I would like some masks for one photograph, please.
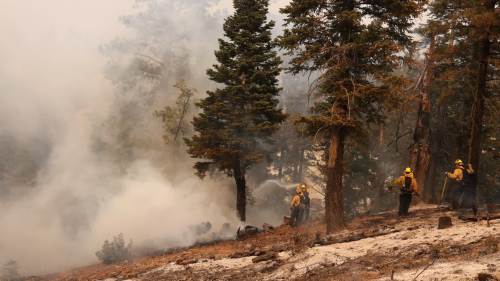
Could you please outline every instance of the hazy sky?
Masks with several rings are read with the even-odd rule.
[[[57,108],[58,99],[76,99],[74,104],[80,104],[80,99],[88,100],[89,95],[97,95],[111,85],[103,78],[102,67],[106,60],[99,54],[99,47],[126,31],[119,21],[119,17],[133,12],[134,0],[87,0],[83,1],[71,0],[1,0],[0,5],[0,89],[1,102],[0,107],[0,119],[6,115],[11,117],[19,113],[29,116],[34,120],[39,119],[36,115],[38,111],[34,108],[39,99],[46,101],[53,99],[51,111],[72,110],[71,108]],[[214,0],[211,11],[228,11],[232,4],[232,0]],[[289,0],[273,0],[271,4],[271,13],[275,13]],[[69,90],[74,94],[66,94]]]
[[[56,0],[1,0],[0,5],[0,94],[0,124],[2,129],[6,129],[1,120],[6,120],[8,115],[10,124],[20,122],[19,118],[32,120],[35,124],[41,119],[39,114],[56,116],[75,109],[66,105],[83,106],[104,91],[109,90],[110,85],[102,76],[102,66],[105,61],[99,52],[99,46],[125,31],[117,19],[122,15],[130,13],[133,7],[133,0],[88,0],[84,1]],[[24,127],[10,126],[11,129],[28,131],[32,128],[37,128],[39,124]]]

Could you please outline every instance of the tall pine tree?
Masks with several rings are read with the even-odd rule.
[[[451,162],[456,158],[467,159],[473,165],[476,170],[480,170],[479,185],[484,187],[494,185],[488,174],[493,174],[491,164],[480,163],[480,157],[490,157],[495,153],[487,152],[489,147],[482,142],[488,142],[488,136],[497,139],[496,134],[485,120],[497,119],[498,105],[495,101],[495,89],[498,79],[498,71],[494,63],[500,61],[498,57],[500,26],[500,18],[498,12],[500,1],[496,0],[477,0],[472,1],[450,0],[434,0],[429,2],[429,10],[428,21],[421,29],[421,34],[433,44],[434,70],[432,83],[430,83],[431,97],[436,108],[432,121],[435,127],[432,131],[433,147],[430,174],[432,179],[428,183],[429,188],[435,185],[437,170],[448,170]]]
[[[393,94],[397,94],[405,83],[404,78],[396,76],[393,72],[402,62],[402,53],[412,42],[408,32],[412,25],[412,19],[418,16],[421,7],[418,1],[408,1],[390,0],[384,1],[338,0],[292,0],[290,4],[281,11],[286,15],[285,23],[286,29],[281,39],[281,44],[291,57],[289,70],[293,73],[308,72],[317,72],[319,76],[316,90],[318,97],[310,122],[316,129],[316,135],[322,135],[328,140],[326,177],[327,181],[325,198],[327,233],[344,226],[344,198],[342,193],[343,157],[347,136],[364,128],[366,123],[373,122],[382,123],[386,103]]]
[[[280,72],[281,61],[274,49],[275,44],[271,37],[271,31],[275,23],[267,19],[269,0],[233,0],[235,14],[228,17],[223,27],[225,38],[219,40],[219,49],[215,53],[218,63],[207,71],[209,78],[222,86],[213,91],[207,91],[208,96],[197,104],[203,112],[192,120],[196,133],[191,139],[187,139],[188,151],[193,158],[204,159],[194,164],[199,176],[204,177],[208,171],[217,170],[235,178],[236,186],[238,216],[242,221],[246,221],[246,171],[253,165],[266,159],[269,152],[271,137],[285,117],[278,107],[278,95],[280,90],[277,78]]]

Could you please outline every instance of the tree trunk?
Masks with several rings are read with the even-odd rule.
[[[337,230],[345,227],[343,198],[342,189],[343,161],[344,145],[345,134],[343,129],[337,126],[333,131],[330,139],[330,143],[328,153],[327,178],[326,188],[325,205],[327,233],[331,233]]]
[[[239,159],[236,159],[234,165],[233,170],[233,174],[236,184],[236,207],[239,217],[242,222],[246,222],[246,190],[245,171],[242,169],[241,164]]]
[[[471,121],[471,133],[468,158],[474,169],[478,170],[481,151],[481,141],[484,110],[484,100],[486,92],[486,83],[488,72],[488,61],[490,53],[490,41],[489,30],[485,30],[476,43],[476,49],[475,60],[478,64],[476,78],[476,87],[473,99],[473,103]],[[484,5],[488,12],[495,12],[495,6],[496,0],[490,0],[488,1],[484,1]]]
[[[418,115],[413,136],[413,143],[410,154],[410,166],[414,169],[417,182],[420,188],[421,193],[425,202],[431,202],[432,190],[426,183],[428,183],[427,179],[431,160],[431,135],[430,120],[431,116],[430,89],[433,79],[433,62],[434,38],[431,38],[431,41],[429,51],[426,56],[426,64],[420,89],[420,95]]]
[[[304,149],[301,147],[299,151],[299,155],[298,172],[298,181],[302,182],[303,181],[304,173]]]

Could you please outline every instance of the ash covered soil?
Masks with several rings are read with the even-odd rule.
[[[433,206],[420,206],[413,209],[410,217],[401,219],[392,213],[358,217],[351,221],[345,230],[326,236],[324,224],[315,221],[295,229],[284,225],[271,231],[260,233],[241,241],[224,241],[182,249],[173,250],[154,257],[146,257],[131,262],[106,266],[102,265],[91,266],[49,276],[36,278],[36,280],[104,280],[109,281],[126,280],[143,281],[165,280],[382,280],[500,280],[500,221],[498,214],[491,214],[492,220],[477,222],[459,220],[455,213],[445,208],[437,208]],[[438,218],[444,216],[451,217],[453,226],[443,229],[438,229]]]

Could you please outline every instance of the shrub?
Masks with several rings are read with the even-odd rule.
[[[15,260],[11,260],[4,264],[0,277],[0,280],[5,281],[16,281],[21,280],[21,277],[18,271],[18,264]]]
[[[126,246],[123,234],[120,234],[112,238],[114,239],[110,243],[107,239],[103,244],[102,249],[96,252],[96,255],[101,262],[105,264],[109,264],[121,262],[131,259],[132,241],[129,242]]]

